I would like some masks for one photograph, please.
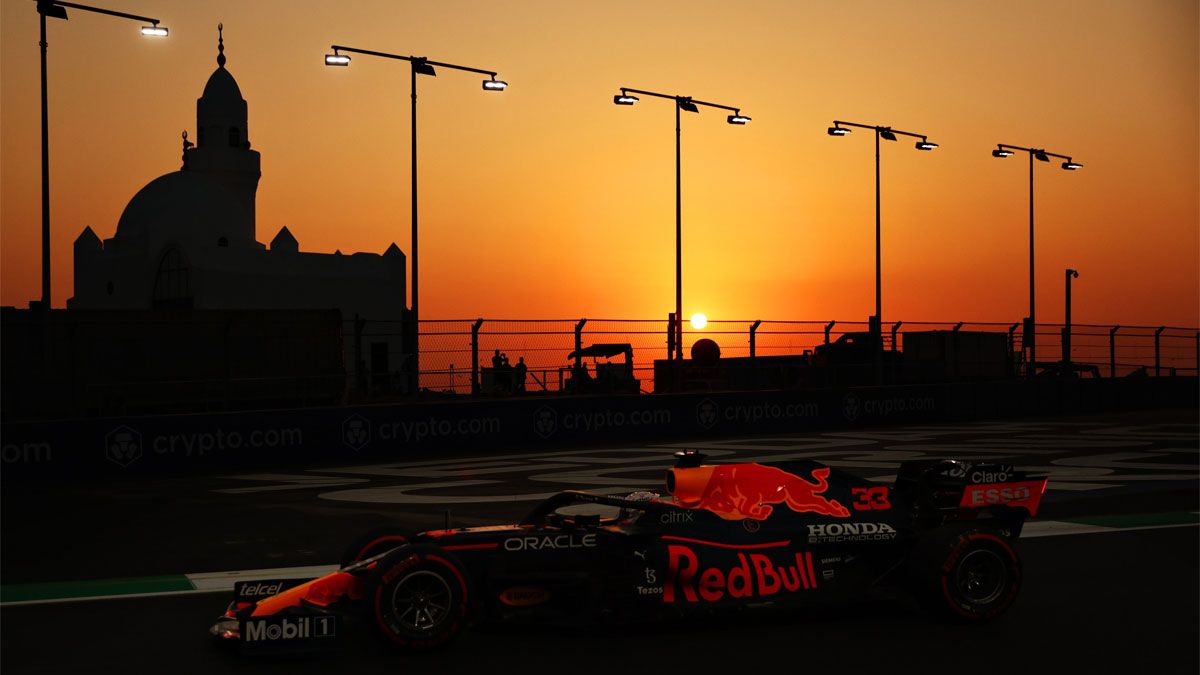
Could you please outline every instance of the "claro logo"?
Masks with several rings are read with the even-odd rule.
[[[565,549],[592,548],[596,546],[596,534],[572,535],[563,535],[551,536],[532,536],[506,539],[503,544],[506,551],[538,550],[547,549]]]

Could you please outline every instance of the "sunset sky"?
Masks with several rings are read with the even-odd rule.
[[[882,145],[884,321],[1018,321],[1028,306],[1027,157],[991,158],[1000,141],[1072,155],[1085,169],[1065,172],[1056,163],[1035,165],[1038,319],[1062,321],[1063,268],[1076,267],[1074,318],[1079,323],[1200,325],[1200,22],[1196,0],[860,2],[439,1],[95,0],[97,6],[158,17],[171,31],[167,40],[140,37],[137,23],[78,11],[48,26],[55,307],[72,294],[72,243],[85,225],[110,238],[125,204],[146,182],[180,167],[180,131],[195,137],[195,102],[215,64],[218,21],[224,23],[227,64],[249,105],[249,139],[262,156],[257,238],[266,243],[286,224],[306,251],[383,252],[391,241],[409,251],[409,70],[405,63],[357,56],[349,68],[324,67],[330,43],[408,54],[497,71],[511,86],[502,94],[483,92],[477,75],[444,70],[419,80],[422,318],[663,317],[674,308],[674,113],[670,102],[647,98],[631,108],[611,104],[621,86],[682,94],[739,107],[754,120],[744,127],[729,126],[720,110],[683,113],[684,313],[704,312],[712,319],[864,320],[874,309],[874,172],[872,135],[864,130],[836,139],[824,132],[835,118],[927,134],[941,148],[918,153],[910,139]],[[38,19],[33,1],[4,0],[0,13],[0,303],[23,306],[40,293]]]

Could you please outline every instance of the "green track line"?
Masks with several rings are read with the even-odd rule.
[[[1176,512],[1172,513],[1136,514],[1101,516],[1062,519],[1067,522],[1104,527],[1119,528],[1142,527],[1164,525],[1186,524],[1200,522],[1200,517],[1196,513],[1184,512]]]
[[[75,598],[152,593],[163,593],[177,591],[192,591],[195,587],[184,574],[135,578],[124,578],[68,582],[57,582],[5,585],[0,586],[0,603],[67,598]]]

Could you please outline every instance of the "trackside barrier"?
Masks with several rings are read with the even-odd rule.
[[[1062,379],[1054,378],[896,387],[623,396],[533,397],[488,402],[464,401],[388,405],[6,423],[0,426],[0,477],[7,481],[39,476],[79,475],[94,479],[140,474],[270,466],[278,468],[314,464],[403,459],[413,453],[466,448],[508,450],[589,443],[680,442],[739,434],[803,432],[872,426],[1151,408],[1196,408],[1200,399],[1197,377],[1166,378]]]

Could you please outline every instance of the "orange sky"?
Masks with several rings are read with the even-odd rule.
[[[262,157],[257,237],[266,243],[286,224],[306,251],[383,251],[391,240],[409,250],[408,65],[360,56],[345,70],[321,65],[331,42],[497,70],[512,86],[503,94],[484,93],[475,75],[446,71],[420,81],[422,317],[663,317],[674,305],[674,114],[668,101],[646,100],[631,108],[611,105],[620,85],[684,94],[740,107],[754,122],[730,127],[718,110],[683,115],[684,311],[729,319],[864,319],[874,308],[873,148],[869,132],[833,139],[824,132],[835,117],[925,133],[942,148],[926,154],[905,141],[883,144],[884,320],[1015,321],[1028,312],[1027,159],[989,157],[996,142],[1047,147],[1084,163],[1079,173],[1036,165],[1038,319],[1061,321],[1064,267],[1078,268],[1073,309],[1078,322],[1196,326],[1200,321],[1200,19],[1195,1],[959,2],[436,2],[265,0],[95,0],[99,6],[159,17],[172,31],[167,41],[139,37],[136,23],[80,12],[49,25],[54,305],[71,295],[71,243],[85,225],[110,238],[123,207],[143,184],[180,166],[180,131],[194,132],[196,99],[215,64],[216,23],[224,21],[228,65],[249,103],[249,138]],[[5,0],[0,12],[0,303],[23,306],[40,290],[40,232],[37,16],[32,2]]]

